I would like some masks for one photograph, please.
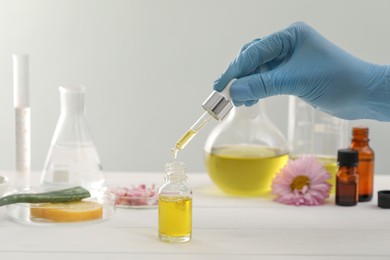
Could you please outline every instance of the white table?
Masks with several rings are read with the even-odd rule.
[[[58,260],[65,259],[175,259],[260,259],[277,260],[281,259],[318,260],[326,259],[361,260],[390,259],[390,210],[381,209],[376,206],[377,200],[376,194],[370,203],[362,203],[355,207],[343,207],[335,206],[332,197],[325,206],[309,207],[298,207],[279,204],[269,199],[259,198],[245,199],[228,197],[220,193],[213,185],[205,173],[193,173],[189,175],[189,180],[194,189],[193,210],[193,238],[191,242],[183,244],[172,244],[160,242],[157,237],[157,209],[138,210],[130,209],[117,209],[115,216],[108,221],[86,225],[47,226],[33,226],[16,223],[8,219],[6,209],[0,207],[0,259],[54,259]],[[105,173],[109,182],[114,183],[123,180],[134,180],[162,182],[163,173]],[[390,189],[390,177],[377,175],[374,186],[378,189]]]

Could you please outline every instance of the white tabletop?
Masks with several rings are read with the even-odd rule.
[[[182,244],[172,244],[160,242],[157,237],[157,209],[117,209],[115,216],[107,221],[85,225],[35,226],[16,223],[8,219],[6,208],[0,208],[0,259],[92,259],[245,259],[267,259],[271,260],[288,259],[320,259],[367,260],[390,259],[390,210],[378,208],[376,194],[370,203],[361,203],[355,207],[343,207],[335,206],[333,197],[329,199],[326,205],[313,207],[298,207],[279,204],[268,198],[234,198],[223,195],[211,182],[206,173],[191,173],[188,178],[194,190],[193,207],[193,238],[191,242]],[[151,181],[162,183],[163,173],[105,173],[109,183],[117,183],[123,181]],[[390,189],[390,177],[377,175],[374,180],[376,189]]]

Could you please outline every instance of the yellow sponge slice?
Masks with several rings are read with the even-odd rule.
[[[75,222],[92,220],[101,219],[103,216],[103,210],[102,205],[96,202],[88,201],[75,201],[77,202],[53,203],[49,203],[35,204],[31,206],[30,211],[32,217],[48,219],[57,222]]]

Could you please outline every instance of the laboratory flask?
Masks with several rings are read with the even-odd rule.
[[[287,143],[284,137],[272,122],[269,120],[265,110],[265,105],[264,100],[250,107],[234,107],[225,119],[213,129],[208,138],[205,145],[205,164],[209,175],[212,181],[223,191],[228,194],[247,197],[258,196],[267,196],[271,189],[272,181],[276,174],[283,168],[287,161],[289,156]]]
[[[306,155],[314,155],[319,161],[323,163],[326,169],[331,175],[329,182],[332,186],[330,193],[335,194],[335,185],[336,175],[338,171],[337,158],[337,151],[348,146],[348,125],[347,121],[333,116],[315,109],[310,105],[304,101],[294,96],[289,96],[288,139],[291,159]]]
[[[59,87],[61,108],[60,116],[55,129],[51,144],[45,163],[41,178],[41,183],[48,188],[54,188],[58,186],[62,186],[66,187],[79,185],[89,189],[99,189],[105,187],[105,179],[102,172],[99,157],[88,127],[85,112],[85,104],[84,100],[85,94],[85,86],[73,86],[71,87]]]

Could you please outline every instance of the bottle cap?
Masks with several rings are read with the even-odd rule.
[[[390,208],[390,190],[381,190],[383,191],[378,191],[378,207],[383,208]]]
[[[358,151],[350,149],[339,149],[338,151],[338,155],[337,160],[340,166],[357,166],[358,164]]]
[[[230,92],[230,88],[235,79],[232,79],[224,89],[222,92],[214,91],[211,94],[204,102],[202,105],[205,110],[212,116],[217,120],[220,121],[224,118],[233,107],[233,105],[231,101]]]

